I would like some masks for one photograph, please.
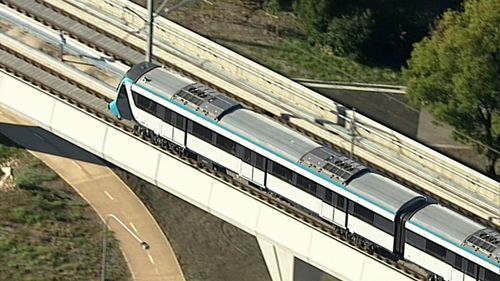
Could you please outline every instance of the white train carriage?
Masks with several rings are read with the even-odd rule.
[[[399,209],[406,203],[418,197],[422,197],[417,193],[397,183],[378,174],[372,173],[367,173],[353,179],[348,185],[348,188],[361,196],[365,197],[383,208],[393,214],[390,218],[385,218],[370,210],[358,205],[350,206],[349,214],[359,213],[364,215],[362,217],[356,216],[350,216],[348,226],[351,231],[356,232],[384,247],[392,251],[394,250],[394,235],[396,215]],[[428,204],[433,202],[425,202]]]
[[[207,87],[169,70],[147,63],[143,63],[132,68],[122,80],[118,89],[118,97],[108,106],[115,116],[135,121],[139,132],[158,144],[178,149],[207,167],[222,171],[238,179],[243,179],[256,186],[267,189],[290,202],[327,221],[360,235],[393,253],[393,257],[408,259],[441,276],[446,280],[499,280],[498,247],[500,240],[498,232],[486,229],[460,215],[435,204],[430,198],[420,195],[397,183],[378,174],[369,172],[364,166],[287,128],[265,116],[243,108],[239,103]],[[483,241],[485,233],[498,238],[487,243]],[[478,249],[489,248],[489,254],[477,253]]]
[[[430,205],[415,214],[406,224],[406,241],[404,258],[414,262],[448,280],[453,281],[462,281],[483,280],[487,281],[500,280],[499,273],[500,251],[499,247],[500,237],[498,232],[489,229],[439,205]]]

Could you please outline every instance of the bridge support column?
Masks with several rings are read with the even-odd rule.
[[[258,237],[257,236],[258,243],[262,253],[272,280],[273,281],[294,281],[294,258],[293,254],[284,249]]]

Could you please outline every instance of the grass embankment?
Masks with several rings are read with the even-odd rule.
[[[389,68],[384,66],[364,64],[350,57],[341,57],[333,55],[329,48],[312,46],[308,41],[304,27],[300,20],[289,11],[281,11],[272,16],[258,5],[252,4],[253,1],[229,0],[214,1],[212,5],[202,1],[193,2],[168,13],[168,18],[241,54],[271,69],[291,78],[303,78],[336,81],[397,84],[402,84],[399,67]],[[131,0],[145,6],[146,0]],[[175,6],[173,0],[170,5]]]
[[[14,145],[11,141],[0,135],[0,166],[12,166],[13,178],[3,182],[0,191],[0,280],[98,280],[100,275],[102,230],[102,224],[96,214],[86,202],[79,197],[77,193],[39,160],[26,151]],[[107,280],[130,280],[128,269],[115,239],[108,239]]]
[[[223,45],[242,55],[290,78],[303,78],[319,80],[370,83],[384,83],[398,85],[402,84],[400,72],[387,68],[366,65],[349,58],[335,56],[320,48],[311,46],[304,41],[297,39],[284,39],[274,46],[270,47],[254,45],[243,42],[234,42],[218,39],[217,42]]]

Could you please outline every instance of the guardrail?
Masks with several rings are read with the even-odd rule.
[[[365,83],[347,82],[333,81],[317,80],[301,78],[293,78],[292,80],[301,84],[308,87],[344,90],[362,92],[369,92],[384,93],[397,94],[406,95],[406,87],[404,86],[381,84],[371,84]]]
[[[223,80],[225,73],[239,77],[231,81],[233,85],[229,86],[220,81],[215,81],[214,85],[220,82],[221,87],[277,115],[288,113],[301,118],[293,118],[290,122],[347,150],[351,150],[349,133],[353,113],[348,110],[343,114],[342,106],[315,92],[243,57],[203,37],[163,18],[157,18],[155,26],[156,37],[165,45],[180,50],[198,60],[198,67],[212,73],[214,79]],[[354,125],[358,134],[356,138],[354,154],[379,166],[384,166],[390,172],[398,175],[417,185],[425,187],[435,194],[467,208],[486,219],[493,220],[498,225],[500,221],[497,203],[500,199],[500,187],[499,183],[402,135],[379,124],[360,114],[356,114]],[[137,30],[142,29],[146,15],[145,9],[124,0],[88,0],[89,4],[94,5],[100,10],[117,15],[127,22],[128,26]],[[318,124],[317,120],[325,120],[333,124],[345,124],[343,128],[336,126]],[[375,144],[390,149],[394,155],[389,157],[386,152],[374,147]],[[424,173],[415,168],[415,164],[432,171],[437,174]],[[455,192],[460,194],[450,194],[458,186],[466,187],[468,192]],[[449,185],[444,183],[450,177],[455,184]],[[398,158],[407,157],[405,166]],[[55,5],[61,0],[47,0]],[[368,145],[363,141],[368,139],[373,145]],[[436,191],[436,185],[442,191]],[[454,195],[458,198],[449,198]]]

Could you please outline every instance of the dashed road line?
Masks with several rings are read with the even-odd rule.
[[[103,192],[112,200],[114,200],[114,198],[106,191]]]
[[[135,232],[138,233],[137,229],[136,228],[132,222],[129,222],[130,225]]]
[[[152,264],[156,264],[155,263],[152,256],[148,253],[148,255],[149,259]]]
[[[83,170],[83,169],[77,162],[73,161],[71,161],[73,164],[74,165],[81,170]]]

